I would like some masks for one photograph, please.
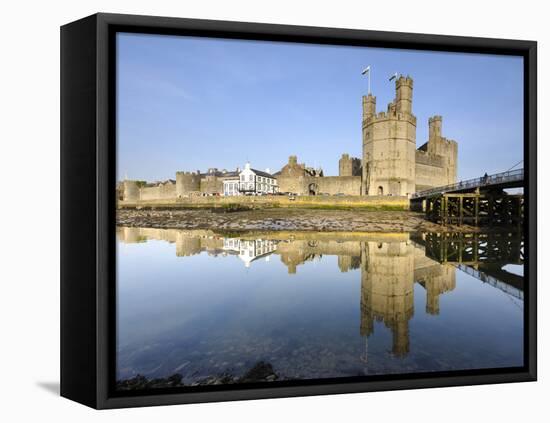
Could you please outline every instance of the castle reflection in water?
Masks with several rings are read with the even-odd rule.
[[[395,356],[405,356],[409,351],[409,323],[414,313],[414,283],[420,284],[426,291],[426,312],[434,316],[440,313],[440,296],[455,289],[457,263],[437,261],[427,256],[426,251],[429,247],[421,244],[406,233],[378,234],[328,233],[308,233],[272,234],[261,237],[243,236],[239,238],[214,235],[210,232],[144,228],[125,228],[117,228],[118,240],[125,243],[136,243],[150,240],[162,240],[175,244],[177,256],[190,256],[204,252],[214,256],[234,256],[243,261],[244,266],[251,267],[258,260],[268,260],[276,254],[287,268],[289,274],[295,274],[303,263],[329,255],[338,256],[338,266],[341,272],[360,270],[361,282],[360,306],[361,312],[360,333],[367,340],[374,330],[374,321],[380,321],[390,329],[393,337],[392,351]]]

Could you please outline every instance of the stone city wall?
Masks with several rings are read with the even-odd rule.
[[[163,185],[151,187],[142,187],[140,190],[140,200],[153,200],[160,199],[158,200],[167,199],[176,199],[176,184],[166,184],[168,185]]]

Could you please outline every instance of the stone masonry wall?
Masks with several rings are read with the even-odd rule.
[[[284,193],[288,192],[303,195],[308,194],[308,184],[309,178],[304,176],[277,176],[277,183],[279,188],[279,192]]]
[[[152,187],[142,187],[140,190],[140,200],[171,199],[176,199],[176,184],[168,184],[164,185]]]
[[[205,178],[201,179],[200,184],[200,191],[204,193],[208,193],[210,194],[223,192],[223,181],[215,176],[208,176]]]
[[[337,194],[352,195],[360,195],[361,191],[361,176],[328,176],[330,177],[313,178],[318,186],[318,193],[323,193],[333,195]]]

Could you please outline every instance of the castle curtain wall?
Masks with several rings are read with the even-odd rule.
[[[311,178],[317,181],[319,193],[324,193],[332,195],[338,194],[351,195],[360,195],[361,191],[361,176],[326,176],[319,178]]]
[[[308,194],[308,190],[309,178],[302,176],[277,176],[277,181],[279,188],[279,192],[284,193],[288,192],[295,193],[300,195],[304,195]]]
[[[176,184],[168,184],[164,185],[152,187],[142,187],[140,190],[140,200],[146,200],[169,199],[176,199]]]
[[[355,195],[360,195],[361,191],[361,176],[349,176],[345,177],[335,176],[313,177],[309,176],[300,176],[296,177],[290,176],[288,177],[278,177],[277,179],[280,192],[289,192],[301,195],[306,195],[312,194],[314,195],[325,194],[336,195],[334,194]]]

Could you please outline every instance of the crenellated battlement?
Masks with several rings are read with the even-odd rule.
[[[390,113],[386,112],[379,112],[379,113],[368,118],[363,120],[363,127],[364,129],[373,124],[393,120],[397,121],[408,122],[416,126],[417,120],[415,116],[407,113],[402,113],[394,112]]]
[[[177,171],[176,173],[176,177],[178,174],[181,175],[196,176],[200,176],[200,174],[199,172],[189,171]]]
[[[458,145],[457,141],[451,139],[445,138],[444,137],[440,140],[445,143],[449,145],[450,146],[458,146]]]
[[[396,89],[398,89],[402,86],[406,86],[411,88],[412,90],[413,86],[413,80],[408,74],[405,78],[402,74],[400,77],[396,79],[395,83]]]

